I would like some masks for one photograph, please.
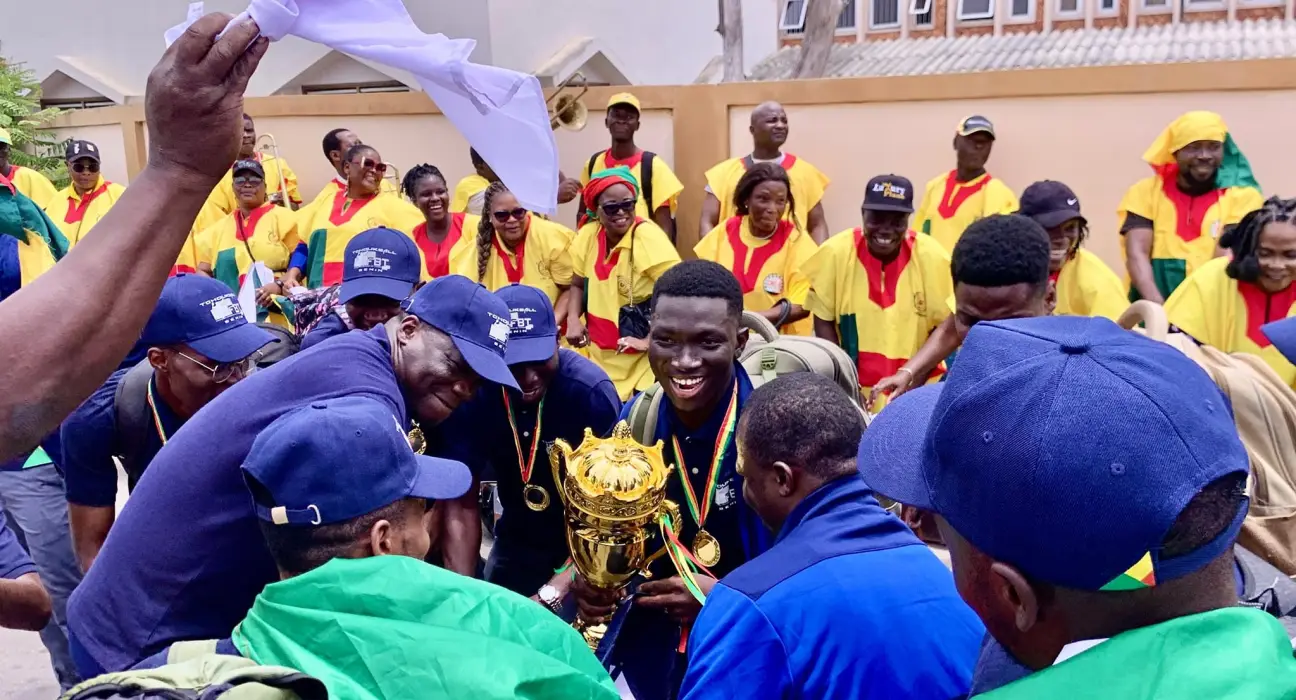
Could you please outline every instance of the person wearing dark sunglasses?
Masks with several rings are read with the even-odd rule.
[[[107,181],[101,174],[101,154],[99,148],[92,142],[81,140],[72,140],[66,146],[66,162],[71,181],[69,186],[60,191],[45,204],[44,209],[50,218],[63,232],[70,246],[75,246],[111,208],[120,197],[125,188],[121,185]]]
[[[566,300],[560,301],[570,287],[572,272],[570,246],[575,233],[561,224],[532,215],[503,184],[497,182],[489,186],[485,192],[483,215],[476,223],[476,245],[472,255],[462,247],[456,258],[451,260],[451,272],[475,279],[492,291],[514,284],[521,284],[541,289],[555,306],[563,309],[556,314],[560,326],[566,317]]]
[[[256,147],[258,137],[252,118],[244,113],[238,160],[253,160],[261,164],[265,168],[270,201],[281,206],[286,206],[293,210],[298,209],[302,204],[295,173],[285,160],[276,155],[260,152]],[[233,171],[231,167],[209,197],[208,202],[227,214],[232,213],[238,209],[238,199],[233,186]]]
[[[341,282],[346,265],[344,257],[347,246],[354,237],[367,230],[382,227],[393,229],[413,238],[413,232],[418,225],[424,223],[424,216],[417,208],[403,197],[383,189],[383,179],[388,167],[375,147],[361,144],[353,147],[347,152],[343,167],[347,182],[347,189],[338,191],[331,202],[313,209],[308,218],[299,222],[302,240],[289,261],[288,268],[299,267],[305,271],[307,283],[312,288],[328,287]],[[425,273],[423,280],[431,279]]]

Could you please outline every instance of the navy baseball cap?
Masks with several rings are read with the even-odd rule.
[[[978,323],[970,332],[945,383],[912,390],[889,404],[871,423],[860,442],[859,467],[865,481],[881,495],[943,516],[957,532],[994,559],[1010,563],[1039,580],[1079,590],[1122,590],[1153,585],[1197,571],[1230,548],[1247,512],[1246,498],[1227,531],[1195,551],[1166,560],[1158,557],[1165,536],[1187,505],[1207,485],[1230,474],[1247,475],[1249,463],[1225,395],[1196,363],[1171,346],[1128,331],[1103,318],[1061,316]]]
[[[1288,361],[1296,364],[1296,317],[1293,317],[1265,324],[1260,329],[1263,334]]]
[[[151,346],[187,345],[217,363],[235,362],[244,359],[271,342],[278,342],[274,336],[254,324],[248,323],[238,299],[224,283],[204,276],[183,274],[167,280],[157,304],[141,335],[141,341]]]
[[[519,284],[515,284],[500,289],[495,293],[506,302],[510,312],[510,333],[505,359],[509,365],[546,361],[553,357],[558,348],[558,330],[554,308],[546,293],[536,288]]]
[[[393,229],[380,227],[367,230],[357,235],[348,242],[345,251],[345,265],[338,299],[340,304],[344,304],[361,295],[376,295],[402,302],[409,296],[420,279],[422,261],[416,244],[408,235]]]
[[[425,285],[404,303],[404,309],[425,323],[449,335],[457,348],[474,371],[485,380],[514,389],[519,389],[505,359],[510,331],[511,317],[508,305],[484,286],[461,275],[448,275],[434,280]]]
[[[1033,183],[1022,192],[1018,214],[1031,218],[1047,229],[1057,227],[1070,220],[1078,219],[1087,224],[1086,218],[1082,216],[1078,197],[1066,184],[1056,181],[1046,180]]]
[[[250,172],[264,180],[265,176],[264,168],[258,161],[251,159],[240,159],[235,162],[232,168],[232,175],[235,176],[242,172]]]
[[[387,406],[371,398],[348,396],[314,402],[281,415],[257,436],[242,467],[245,480],[261,488],[253,490],[257,516],[276,525],[319,525],[343,522],[368,514],[405,498],[446,500],[462,496],[472,485],[472,474],[462,462],[417,455],[412,449],[400,422]]]

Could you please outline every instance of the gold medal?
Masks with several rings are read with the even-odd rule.
[[[417,454],[422,455],[426,448],[426,440],[423,432],[416,422],[406,436],[412,450]]]
[[[550,497],[547,491],[543,487],[532,484],[527,484],[523,490],[523,497],[527,507],[536,512],[540,512],[546,510],[550,503]]]
[[[719,543],[713,536],[704,529],[700,529],[694,539],[693,544],[693,554],[703,566],[712,567],[720,562],[721,555]]]

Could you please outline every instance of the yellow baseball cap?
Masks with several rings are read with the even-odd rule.
[[[957,126],[956,133],[960,135],[967,136],[978,132],[988,134],[993,140],[996,136],[993,124],[988,118],[980,115],[972,115],[961,120]]]
[[[0,127],[0,144],[11,144],[12,142],[10,134],[6,129]]]
[[[627,105],[633,107],[636,111],[641,112],[641,104],[637,97],[628,92],[614,94],[609,100],[607,107],[609,109],[617,105]]]

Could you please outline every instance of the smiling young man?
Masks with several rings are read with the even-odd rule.
[[[495,293],[508,304],[511,316],[511,331],[506,357],[519,388],[485,387],[431,435],[429,451],[466,463],[480,479],[487,472],[493,473],[504,514],[495,527],[495,543],[485,567],[485,580],[537,600],[556,612],[571,583],[571,572],[555,575],[568,558],[562,502],[557,494],[547,454],[556,438],[576,447],[582,442],[586,427],[599,436],[607,434],[616,422],[621,405],[615,387],[602,368],[571,350],[559,349],[556,317],[547,295],[537,288],[512,284]],[[476,490],[465,495],[469,508],[476,508]]]
[[[743,481],[737,470],[736,427],[753,386],[737,359],[749,335],[740,325],[743,294],[731,271],[716,263],[699,259],[683,262],[663,273],[654,286],[648,352],[651,368],[667,400],[661,401],[658,415],[649,417],[649,444],[663,440],[671,469],[665,496],[680,505],[682,513],[680,540],[711,573],[720,578],[765,550],[773,538],[754,511],[742,500]],[[687,662],[679,650],[682,629],[692,624],[701,606],[665,556],[652,564],[653,579],[638,586],[632,606],[626,606],[612,662],[623,668],[627,684],[639,700],[657,700],[676,696]],[[696,579],[704,595],[715,585],[716,579],[701,574]],[[622,419],[629,419],[634,401],[623,410]],[[585,595],[584,585],[577,585],[578,596]],[[585,599],[586,612],[595,612]]]
[[[243,486],[240,468],[257,434],[282,414],[317,401],[344,396],[367,396],[383,403],[405,430],[412,419],[430,428],[441,422],[483,382],[517,387],[504,359],[509,327],[509,309],[499,298],[464,277],[447,276],[425,286],[409,302],[407,313],[367,332],[348,333],[254,374],[210,403],[174,434],[151,462],[148,477],[140,482],[90,571],[68,605],[74,659],[85,676],[126,667],[177,640],[225,637],[246,613],[257,593],[278,574],[257,530],[255,512]],[[478,559],[473,551],[470,566],[455,571],[472,575]]]
[[[992,215],[1012,213],[1019,207],[1012,189],[985,171],[996,137],[993,123],[985,116],[973,115],[959,122],[953,141],[953,148],[956,154],[956,168],[929,181],[915,220],[917,229],[932,236],[948,251],[952,252],[964,231],[975,221]]]
[[[635,135],[640,127],[640,102],[632,93],[617,93],[609,99],[605,122],[611,141],[610,149],[593,154],[581,174],[581,186],[587,185],[593,174],[619,166],[626,166],[641,185],[635,213],[639,218],[651,219],[674,238],[673,216],[678,195],[683,189],[683,185],[667,164],[654,153],[640,149],[635,142]]]
[[[802,268],[811,286],[805,306],[813,315],[816,336],[840,345],[856,364],[861,389],[866,392],[880,381],[897,373],[951,313],[946,301],[953,291],[949,257],[939,243],[929,236],[920,236],[908,228],[913,208],[913,187],[908,179],[895,175],[880,175],[868,181],[862,207],[862,226],[831,237]]]
[[[893,374],[877,382],[867,398],[871,406],[881,397],[889,396],[891,400],[924,383],[940,365],[954,354],[971,328],[978,322],[1049,315],[1055,306],[1055,290],[1050,281],[1050,245],[1048,235],[1043,228],[1029,218],[1013,215],[996,215],[973,223],[960,239],[953,252],[950,268],[954,289],[953,299],[934,303],[953,306],[954,313],[945,318],[916,353]]]

